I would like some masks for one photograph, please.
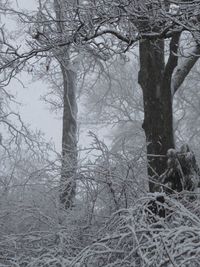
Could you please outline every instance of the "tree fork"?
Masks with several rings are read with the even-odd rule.
[[[165,156],[169,148],[174,148],[173,125],[172,107],[171,84],[171,77],[172,73],[166,78],[164,56],[164,40],[151,41],[149,40],[142,40],[140,43],[140,69],[138,79],[138,81],[143,91],[144,115],[143,129],[144,129],[146,137],[149,184],[150,193],[151,192],[159,191],[160,185],[158,185],[159,177],[166,169],[167,165],[167,161]]]

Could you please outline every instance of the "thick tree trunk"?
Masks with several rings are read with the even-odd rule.
[[[77,115],[76,92],[76,76],[74,72],[68,68],[65,63],[64,67],[62,64],[61,66],[63,77],[63,85],[64,89],[63,102],[64,106],[63,113],[63,122],[62,145],[62,167],[61,172],[60,193],[60,201],[64,208],[67,209],[72,207],[75,194],[76,182],[77,156]]]
[[[167,164],[166,155],[169,148],[174,148],[173,127],[172,105],[171,86],[171,80],[172,72],[166,71],[164,60],[164,40],[153,41],[147,40],[142,40],[140,43],[140,70],[138,79],[143,91],[144,113],[144,118],[143,127],[146,136],[147,150],[149,185],[150,192],[154,192],[159,190],[158,178],[166,170]]]

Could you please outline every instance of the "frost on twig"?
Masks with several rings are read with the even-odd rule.
[[[194,153],[190,149],[188,145],[182,145],[179,152],[174,149],[169,149],[167,153],[168,160],[167,161],[167,170],[161,175],[160,180],[161,178],[161,183],[165,185],[165,191],[169,193],[171,193],[175,191],[180,192],[184,190],[192,192],[196,191],[196,190],[200,185],[200,172]]]
[[[112,215],[105,227],[101,232],[100,238],[91,245],[82,251],[72,262],[70,266],[84,266],[90,267],[97,266],[106,267],[110,266],[115,267],[143,266],[148,267],[163,266],[180,266],[184,267],[189,266],[193,267],[198,266],[200,258],[200,219],[193,210],[189,210],[183,205],[172,198],[165,196],[165,201],[162,205],[168,210],[168,215],[164,218],[152,214],[154,221],[149,220],[151,212],[148,208],[150,201],[154,200],[158,197],[158,193],[138,200],[132,208],[120,210]],[[195,202],[193,208],[197,206]]]

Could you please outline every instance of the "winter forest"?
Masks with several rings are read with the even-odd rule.
[[[200,0],[0,0],[0,267],[200,267],[200,82]],[[34,124],[32,120],[34,113],[39,126]],[[48,117],[53,118],[48,128],[46,122]],[[56,132],[56,141],[50,137]],[[28,106],[26,111],[22,108],[24,104]]]

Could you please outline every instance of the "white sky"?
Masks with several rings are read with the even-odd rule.
[[[41,130],[45,135],[47,141],[52,140],[55,144],[57,151],[61,150],[62,121],[62,110],[59,116],[52,113],[48,110],[48,105],[43,102],[40,98],[44,93],[48,91],[48,85],[41,81],[33,82],[30,75],[26,73],[22,73],[19,77],[23,84],[24,84],[25,88],[18,82],[15,80],[12,81],[9,86],[9,90],[13,94],[17,96],[17,100],[23,104],[18,108],[21,116],[24,122],[30,125],[31,130]],[[13,5],[17,6],[20,8],[32,10],[36,8],[37,0],[12,0]],[[11,27],[15,28],[15,24],[11,23]]]
[[[38,0],[12,0],[10,1],[14,4],[17,4],[19,8],[21,8],[29,10],[35,9],[37,6],[37,4]]]
[[[30,124],[30,128],[33,130],[41,130],[45,135],[47,141],[52,140],[55,144],[56,148],[59,152],[61,149],[61,142],[62,122],[61,117],[62,119],[62,111],[57,116],[48,110],[48,105],[43,102],[40,98],[44,93],[44,92],[48,90],[48,86],[43,83],[42,81],[32,82],[30,77],[23,73],[20,78],[23,83],[25,87],[21,86],[17,81],[13,81],[9,86],[9,90],[17,96],[17,101],[23,104],[19,107],[18,107],[20,115],[25,123]]]
[[[45,138],[48,142],[50,140],[54,142],[56,150],[59,152],[61,151],[62,123],[62,109],[59,114],[54,114],[48,110],[48,105],[46,104],[40,99],[43,94],[48,91],[48,85],[41,81],[33,82],[30,75],[26,73],[22,73],[19,77],[25,87],[15,80],[12,81],[9,86],[9,90],[15,95],[17,96],[17,100],[22,104],[18,109],[21,116],[24,122],[30,125],[31,130],[41,130],[45,134]],[[14,5],[24,9],[32,10],[36,8],[38,0],[11,0]],[[82,129],[80,138],[79,142],[82,147],[86,147],[90,145],[91,139],[88,138],[88,131],[91,130],[87,128],[86,130]],[[10,30],[15,30],[16,25],[9,21],[9,26],[14,28]],[[105,130],[98,132],[102,135]],[[93,129],[90,129],[95,132],[97,132]],[[79,105],[79,111],[81,108]]]

